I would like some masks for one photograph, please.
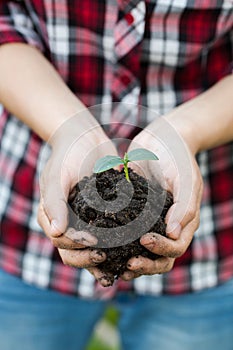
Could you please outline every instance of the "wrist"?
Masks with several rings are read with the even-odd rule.
[[[176,108],[164,117],[170,122],[185,141],[194,155],[199,151],[206,150],[225,144],[233,140],[233,101],[232,97],[233,81],[233,75],[229,75],[221,80],[209,89],[193,99]]]
[[[87,108],[83,108],[83,109],[76,113],[70,117],[65,119],[57,128],[47,141],[51,146],[53,148],[61,148],[66,149],[75,142],[84,140],[88,139],[89,143],[95,145],[104,142],[108,139],[106,135],[100,125],[94,117],[88,110]]]
[[[198,128],[196,124],[195,123],[195,112],[191,107],[182,109],[181,107],[177,107],[167,115],[164,117],[167,121],[175,130],[179,135],[194,156],[198,153],[201,148],[201,144],[202,144],[201,138],[202,136],[200,132],[198,132]]]

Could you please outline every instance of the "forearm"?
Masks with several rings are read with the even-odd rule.
[[[176,108],[167,115],[166,118],[177,130],[182,136],[190,147],[194,154],[202,150],[209,149],[233,140],[233,75],[232,75],[225,78],[204,93]]]
[[[69,89],[54,68],[38,50],[25,44],[7,44],[0,47],[0,101],[5,107],[36,132],[40,137],[46,141],[53,135],[57,128],[73,115],[86,108]]]

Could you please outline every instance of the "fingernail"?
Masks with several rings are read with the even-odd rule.
[[[130,271],[125,271],[123,275],[119,277],[122,277],[120,278],[126,281],[128,281],[134,278],[134,273]]]
[[[147,235],[141,237],[140,242],[142,245],[147,246],[154,245],[156,237],[155,234],[151,233],[150,233],[146,234]]]
[[[147,243],[149,244],[144,244],[145,248],[149,250],[149,251],[153,251],[155,249],[155,245],[150,243],[151,244]]]
[[[173,222],[169,223],[169,221],[166,228],[166,233],[169,234],[171,233],[176,236],[180,236],[179,235],[181,232],[181,225],[177,222]]]
[[[58,227],[59,227],[57,220],[53,219],[51,222],[51,233],[53,237],[58,237],[62,235],[62,233],[59,229]]]
[[[104,261],[105,260],[105,256],[103,252],[99,250],[93,250],[92,252],[91,250],[90,257],[91,255],[91,260],[95,263],[100,263]]]
[[[128,265],[130,264],[127,264],[127,268],[129,268],[129,269],[134,271],[134,272],[139,269],[141,268],[141,263],[138,261],[134,261],[133,266],[132,264]]]
[[[114,278],[113,276],[103,275],[102,277],[98,278],[98,282],[101,283],[102,286],[104,287],[108,287],[112,286],[114,282]]]

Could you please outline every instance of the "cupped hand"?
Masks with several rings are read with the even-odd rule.
[[[202,195],[203,184],[199,168],[196,162],[194,148],[186,137],[182,135],[182,130],[177,128],[165,118],[159,118],[153,122],[136,136],[130,145],[130,149],[141,147],[145,148],[155,153],[159,159],[158,161],[141,161],[130,165],[136,172],[140,173],[150,180],[156,179],[167,190],[173,194],[173,204],[168,211],[165,218],[166,228],[166,237],[156,233],[152,232],[145,234],[141,237],[140,242],[145,248],[152,252],[162,256],[154,261],[141,256],[132,258],[128,261],[127,270],[121,277],[126,280],[138,277],[142,275],[149,275],[168,272],[172,269],[176,258],[184,254],[191,242],[194,234],[199,225],[200,207]]]
[[[62,260],[65,264],[76,267],[87,268],[103,285],[107,285],[112,276],[103,276],[96,266],[106,258],[105,254],[101,251],[89,248],[97,243],[97,238],[87,232],[76,231],[73,227],[69,227],[69,218],[67,201],[72,188],[84,177],[92,174],[95,161],[99,158],[109,154],[116,155],[117,153],[113,144],[107,137],[101,127],[90,113],[87,111],[71,118],[59,128],[49,141],[52,149],[51,155],[41,175],[40,184],[40,189],[41,195],[38,214],[38,221],[47,236],[58,250]]]

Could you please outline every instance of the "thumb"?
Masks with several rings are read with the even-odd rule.
[[[58,237],[66,231],[68,223],[68,218],[67,201],[65,197],[64,192],[61,187],[59,180],[53,181],[47,180],[47,183],[41,185],[41,199],[40,203],[41,211],[41,216],[39,213],[39,220],[42,227],[43,228],[48,231],[49,236],[54,237]]]

